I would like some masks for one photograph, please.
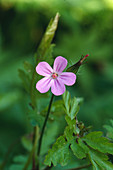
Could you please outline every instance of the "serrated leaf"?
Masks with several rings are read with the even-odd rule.
[[[52,149],[49,150],[48,154],[45,159],[45,164],[51,166],[51,162],[55,166],[59,163],[63,166],[67,164],[70,159],[70,153],[71,149],[73,153],[77,158],[81,159],[86,157],[86,155],[84,151],[77,142],[76,139],[78,138],[75,136],[73,136],[73,130],[72,128],[71,130],[69,126],[67,126],[64,132],[64,135],[59,137],[55,143],[54,145],[53,143]]]
[[[64,166],[68,163],[67,162],[70,158],[69,143],[67,142],[66,141],[64,137],[65,136],[61,136],[57,139],[56,143],[51,147],[53,148],[49,150],[48,155],[46,155],[44,163],[47,165],[51,166],[51,164],[52,162],[54,166],[56,166],[58,162],[59,163],[63,166]]]
[[[79,147],[81,146],[74,141],[72,141],[71,144],[71,148],[75,156],[79,158],[80,159],[82,159],[86,157],[86,155],[83,149],[81,148],[83,147]]]
[[[89,156],[92,163],[93,160],[93,164],[94,168],[96,165],[95,165],[96,163],[98,168],[98,165],[101,169],[110,170],[112,170],[113,168],[113,164],[112,163],[108,161],[108,157],[104,154],[90,149],[89,154]]]
[[[86,152],[85,154],[84,148],[83,148],[79,145],[77,136],[73,136],[73,131],[74,130],[70,129],[69,125],[68,128],[67,126],[64,132],[66,138],[70,145],[71,150],[72,148],[73,153],[77,158],[82,159],[86,157]]]
[[[89,148],[81,139],[80,137],[78,140],[79,146],[83,149],[86,154],[89,152]]]
[[[67,126],[64,131],[64,134],[66,138],[70,145],[72,140],[76,140],[76,136],[74,139],[73,133],[73,129],[69,129],[71,128],[68,126]]]
[[[91,147],[94,149],[104,153],[108,153],[113,154],[113,143],[110,143],[108,139],[104,137],[102,137],[103,133],[98,131],[99,132],[92,132],[84,136],[82,139],[84,141]]]

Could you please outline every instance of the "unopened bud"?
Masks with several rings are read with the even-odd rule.
[[[67,69],[66,71],[68,72],[72,72],[76,74],[79,68],[83,63],[85,59],[90,55],[88,54],[85,56],[82,55],[81,59],[76,63],[68,68]]]

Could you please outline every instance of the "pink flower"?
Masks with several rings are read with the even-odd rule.
[[[67,64],[67,60],[64,58],[60,56],[58,56],[55,60],[54,62],[53,69],[51,67],[47,62],[41,62],[37,65],[36,70],[36,72],[40,75],[45,76],[45,77],[38,81],[36,85],[36,89],[41,93],[46,93],[51,87],[51,91],[54,95],[59,96],[57,95],[62,95],[65,91],[65,85],[71,86],[75,83],[76,79],[76,75],[74,73],[68,72],[61,72],[66,68]]]

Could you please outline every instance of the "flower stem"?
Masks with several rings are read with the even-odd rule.
[[[38,150],[37,154],[39,157],[40,153],[41,147],[43,135],[44,135],[44,132],[46,125],[49,115],[51,107],[53,101],[54,95],[52,93],[52,95],[49,105],[46,117],[43,125],[42,130],[39,141]]]

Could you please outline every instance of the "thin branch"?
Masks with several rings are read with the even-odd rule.
[[[40,137],[39,142],[37,156],[38,154],[38,162],[36,170],[39,170],[39,159],[41,147],[42,143],[42,139],[44,134],[44,132],[47,122],[49,115],[52,104],[54,96],[54,95],[53,93],[49,104],[49,105],[46,117],[43,125]]]

